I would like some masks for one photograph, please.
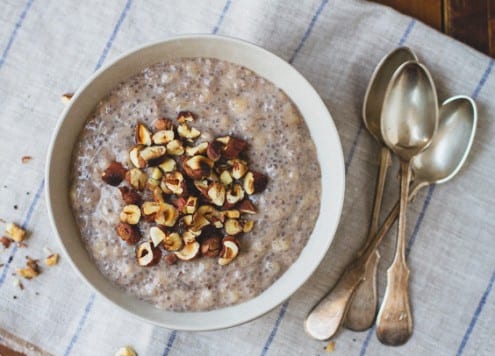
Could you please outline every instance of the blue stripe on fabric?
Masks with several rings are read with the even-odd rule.
[[[348,171],[348,170],[353,159],[356,147],[360,136],[364,126],[363,122],[361,121],[358,129],[355,135],[347,158],[345,162],[345,170],[346,176]]]
[[[415,25],[416,24],[416,20],[414,19],[412,19],[409,24],[399,42],[399,46],[402,46],[406,41]]]
[[[485,291],[482,296],[480,301],[462,340],[456,355],[461,355],[468,341],[470,336],[486,302],[486,300],[493,287],[495,276],[495,270]],[[410,240],[407,247],[406,254],[408,255],[416,238],[420,226],[423,220],[427,208],[430,203],[436,185],[430,186],[426,197],[420,214],[416,223],[411,241]],[[476,99],[489,77],[494,64],[494,59],[491,59],[487,67],[472,94],[472,98]],[[360,356],[364,356],[369,343],[369,340],[374,329],[374,326],[368,333],[361,349]]]
[[[111,48],[115,39],[128,12],[132,3],[132,0],[127,0],[127,1],[120,15],[106,44],[102,53],[99,58],[96,66],[95,71],[100,68],[107,56],[109,51]],[[85,323],[86,319],[88,315],[91,310],[93,303],[95,299],[95,295],[96,294],[92,293],[86,306],[83,314],[76,330],[72,337],[70,342],[64,354],[65,356],[70,354],[73,347],[77,341]]]
[[[475,90],[474,90],[472,94],[472,98],[475,99],[477,98],[481,90],[486,82],[492,71],[494,64],[495,59],[491,59],[488,66],[485,71]]]
[[[72,337],[69,344],[66,349],[64,353],[64,356],[68,356],[72,350],[79,337],[81,331],[85,323],[89,313],[91,309],[95,299],[95,293],[91,294],[88,302],[85,308],[82,316],[78,324],[76,331]]]
[[[328,0],[323,0],[320,4],[312,19],[301,40],[298,46],[289,60],[289,64],[290,62],[292,64],[295,58],[296,57],[306,41],[310,34],[321,13],[328,2]]]
[[[425,216],[426,211],[431,201],[432,195],[435,190],[436,186],[437,185],[431,185],[428,187],[428,191],[424,201],[423,204],[422,208],[415,224],[413,232],[410,239],[409,240],[406,249],[406,257],[408,256],[412,247],[413,246],[419,231],[420,227]]]
[[[28,0],[15,25],[14,29],[11,34],[8,41],[6,46],[0,58],[0,68],[2,67],[4,62],[7,57],[11,47],[14,42],[17,35],[18,31],[22,26],[25,19],[31,7],[34,0]]]
[[[168,356],[169,353],[173,346],[175,339],[177,335],[177,331],[175,330],[173,330],[170,334],[167,343],[166,347],[162,355],[163,356]]]
[[[229,8],[232,2],[231,0],[227,0],[222,11],[217,23],[212,31],[212,34],[217,34],[218,31],[224,19],[225,15]]]
[[[368,346],[370,342],[372,334],[374,333],[376,326],[377,325],[373,325],[371,329],[368,332],[364,341],[359,355],[362,356],[364,356],[366,352]]]
[[[127,0],[126,4],[119,17],[110,37],[105,45],[104,49],[99,59],[95,68],[95,71],[101,67],[107,56],[109,51],[113,45],[113,41],[114,41],[127,14],[129,10],[132,3],[132,0]]]
[[[26,216],[23,221],[21,227],[25,230],[32,216],[35,207],[40,198],[43,191],[44,185],[44,180],[42,180],[41,184],[40,184],[28,209]],[[5,280],[7,274],[11,265],[13,258],[18,248],[17,243],[11,251],[9,257],[2,270],[2,273],[0,277],[0,287],[2,286]]]
[[[464,335],[457,351],[458,356],[462,354],[468,342],[481,313],[486,303],[486,301],[493,287],[495,280],[495,270],[494,270],[487,287],[482,295],[482,296],[473,315]],[[494,64],[495,59],[491,59],[483,75],[475,89],[472,94],[472,98],[476,99],[484,86],[490,75],[492,71]]]
[[[457,356],[461,356],[476,324],[489,296],[495,282],[495,270],[494,270],[490,279],[489,283],[482,296],[480,300],[473,316],[464,335],[456,354]]]
[[[284,317],[290,300],[287,300],[287,301],[283,303],[281,307],[277,318],[274,326],[265,344],[261,353],[261,356],[265,356],[269,349],[275,337],[281,322]]]

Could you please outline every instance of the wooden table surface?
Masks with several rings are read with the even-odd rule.
[[[493,57],[495,56],[495,0],[371,0],[389,6],[405,14],[416,18],[436,29],[449,35]]]

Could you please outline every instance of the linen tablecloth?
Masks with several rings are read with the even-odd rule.
[[[490,355],[495,351],[495,294],[492,290],[495,278],[495,164],[494,157],[495,116],[493,60],[391,9],[365,1],[341,0],[264,1],[260,0],[176,1],[144,1],[130,0],[100,1],[8,0],[0,2],[0,160],[0,218],[21,224],[30,231],[26,248],[11,247],[0,252],[0,330],[0,343],[12,343],[12,335],[31,342],[49,353],[60,355],[111,355],[121,346],[130,345],[141,355],[324,355],[326,343],[312,340],[304,334],[302,323],[307,312],[335,282],[366,236],[378,162],[378,146],[363,127],[360,112],[366,85],[378,60],[398,45],[409,45],[430,69],[436,82],[440,100],[459,94],[471,95],[479,105],[479,124],[475,142],[467,164],[452,182],[422,191],[410,206],[408,222],[408,260],[411,271],[411,291],[415,325],[412,339],[403,347],[385,347],[378,342],[374,330],[358,333],[344,330],[335,337],[335,355]],[[330,250],[313,277],[287,301],[263,317],[241,326],[214,332],[178,332],[148,325],[112,306],[80,280],[62,254],[59,266],[48,269],[33,281],[24,281],[24,291],[14,284],[12,273],[25,263],[25,256],[44,257],[44,247],[61,252],[49,222],[45,205],[43,174],[47,147],[63,105],[60,99],[62,93],[75,91],[93,71],[119,55],[145,43],[184,33],[214,33],[242,38],[266,48],[290,62],[313,84],[330,110],[341,138],[346,164],[346,196],[340,225]],[[393,257],[395,231],[382,243],[379,291],[383,294],[386,270]],[[388,210],[398,197],[397,170],[393,169],[389,176],[384,209]],[[33,156],[30,162],[21,164],[21,156]]]

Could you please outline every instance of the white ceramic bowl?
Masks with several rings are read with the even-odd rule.
[[[341,144],[333,121],[320,97],[308,82],[288,63],[266,50],[241,40],[211,35],[194,35],[179,37],[147,45],[120,57],[110,64],[93,74],[74,96],[60,117],[50,145],[46,171],[46,194],[50,219],[66,255],[82,278],[100,294],[121,308],[151,323],[178,330],[210,330],[229,327],[252,320],[271,310],[288,298],[310,277],[325,255],[331,243],[340,218],[344,195],[344,164]],[[72,149],[86,120],[99,101],[119,82],[141,71],[144,67],[162,61],[180,57],[211,57],[236,63],[248,68],[270,81],[283,90],[297,106],[306,122],[316,146],[322,174],[322,190],[320,214],[311,237],[297,260],[274,284],[257,297],[237,305],[206,312],[186,312],[182,313],[159,310],[151,305],[123,292],[111,283],[99,272],[87,253],[79,236],[79,231],[72,214],[69,199],[69,180]]]

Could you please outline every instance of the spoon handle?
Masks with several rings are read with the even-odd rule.
[[[377,310],[377,267],[381,256],[377,249],[366,265],[366,269],[363,281],[359,285],[354,293],[344,321],[344,326],[349,329],[356,331],[362,331],[370,328],[374,321]],[[387,171],[391,160],[389,148],[382,146],[380,153],[380,163],[376,187],[375,196],[372,212],[371,222],[367,239],[365,244],[361,250],[362,251],[367,247],[377,231],[382,202]]]
[[[363,280],[367,264],[374,254],[381,241],[393,225],[399,214],[399,201],[394,207],[385,220],[376,235],[370,240],[368,245],[363,252],[354,259],[346,268],[339,280],[323,299],[315,305],[306,318],[304,325],[306,333],[312,337],[319,340],[325,340],[331,338],[338,330],[343,320],[354,292]],[[418,189],[414,189],[408,198],[411,199]]]
[[[410,166],[409,162],[401,161],[401,192],[398,233],[395,256],[392,264],[387,271],[387,284],[385,292],[384,299],[377,317],[377,327],[376,332],[379,340],[384,344],[394,346],[402,345],[409,339],[412,333],[413,323],[409,297],[409,270],[407,266],[405,257],[406,241],[406,214],[408,199],[410,175]]]

